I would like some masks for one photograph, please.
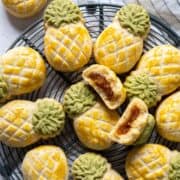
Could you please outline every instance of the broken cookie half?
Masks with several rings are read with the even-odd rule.
[[[112,130],[110,134],[110,138],[114,141],[121,144],[126,145],[136,145],[145,143],[149,138],[151,134],[155,124],[155,120],[154,120],[153,116],[148,113],[148,109],[146,104],[142,100],[138,98],[134,98],[129,104],[121,117],[118,122]]]
[[[121,82],[121,81],[114,72],[107,67],[103,65],[93,64],[95,65],[92,65],[86,69],[84,71],[82,75],[84,80],[91,86],[92,86],[99,95],[104,102],[106,106],[110,109],[115,109],[117,108],[125,101],[126,97],[126,92]]]

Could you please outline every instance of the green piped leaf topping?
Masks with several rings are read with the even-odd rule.
[[[173,154],[173,156],[170,163],[169,178],[169,180],[179,180],[180,178],[180,152],[176,151],[174,151]]]
[[[103,177],[106,172],[108,167],[108,163],[106,159],[101,156],[94,153],[86,153],[82,155],[81,155],[74,161],[72,169],[72,172],[74,180],[102,180]]]
[[[64,99],[63,103],[65,111],[69,116],[70,117],[72,118],[83,113],[92,107],[97,102],[96,100],[96,96],[89,87],[88,85],[87,85],[83,82],[79,82],[73,85],[68,89],[66,91],[64,95]]]
[[[67,24],[74,23],[78,22],[82,20],[82,15],[80,10],[78,6],[74,4],[71,0],[53,0],[48,6],[45,11],[44,16],[44,21],[49,25],[51,25],[57,28],[61,26],[63,24]]]
[[[126,28],[129,32],[134,34],[136,36],[145,37],[149,31],[150,27],[150,20],[149,16],[147,12],[143,7],[136,4],[129,4],[123,7],[118,11],[116,16],[120,23],[122,27]]]
[[[125,82],[124,85],[127,91],[127,94],[130,99],[134,97],[137,97],[143,100],[149,108],[155,106],[157,103],[161,98],[158,93],[158,89],[157,86],[153,80],[149,75],[145,73],[141,73],[139,74],[134,73],[127,77]]]
[[[46,99],[41,99],[36,102],[37,107],[36,111],[33,115],[32,121],[33,125],[33,128],[35,132],[43,136],[48,136],[52,137],[57,135],[58,134],[63,130],[65,122],[65,114],[62,105],[58,102],[53,99],[45,98]]]

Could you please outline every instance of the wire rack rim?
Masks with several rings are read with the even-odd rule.
[[[0,160],[0,173],[8,180],[15,180],[22,179],[22,173],[20,170],[20,164],[22,161],[23,157],[27,151],[37,146],[37,145],[52,144],[52,143],[59,146],[62,146],[67,154],[68,160],[71,165],[76,156],[88,151],[82,146],[78,140],[74,132],[72,124],[68,123],[68,125],[62,136],[57,137],[53,140],[48,140],[39,142],[36,144],[21,150],[19,149],[14,149],[13,151],[8,147],[0,143],[0,146],[2,146],[2,153],[0,151],[0,156],[2,155],[3,159],[8,158],[6,163]],[[50,96],[61,98],[64,91],[69,84],[63,81],[64,77],[58,77],[63,75],[51,69],[48,64],[48,82],[44,85],[44,89],[42,91],[38,91],[23,97],[23,98],[28,99],[35,100],[35,98],[44,97],[47,95],[47,97],[52,97]],[[21,36],[15,41],[11,47],[23,45],[25,44],[31,46],[31,43],[36,48],[42,53],[43,43],[43,38],[44,32],[43,27],[43,22],[42,18],[35,22],[25,30]],[[147,49],[151,48],[152,46],[157,45],[156,40],[161,43],[161,41],[158,37],[162,35],[163,42],[176,43],[175,39],[179,38],[177,37],[173,31],[168,30],[168,28],[160,21],[155,17],[151,16],[152,24],[156,29],[152,28],[152,36],[150,32],[151,40],[150,38],[145,42],[148,47]],[[127,153],[132,147],[120,146],[116,144],[112,149],[102,152],[101,154],[106,157],[112,162],[112,166],[116,168],[120,172],[122,172],[122,175],[126,177],[124,168],[125,160]],[[88,17],[91,12],[97,12],[92,15],[98,16],[97,21],[99,24],[104,23],[101,27],[97,27],[101,30],[107,25],[103,20],[103,17],[109,16],[108,13],[106,14],[107,11],[114,14],[121,6],[117,5],[105,4],[97,4],[87,5],[83,4],[85,5],[80,5],[82,12],[86,12],[90,10],[88,15],[85,13],[85,18],[86,16],[88,22]],[[154,131],[149,142],[157,143],[162,144],[169,147],[178,149],[176,144],[166,141],[158,136],[158,134]],[[78,80],[79,73],[78,73],[70,77],[70,82],[75,82],[73,79]],[[43,31],[39,36],[35,36],[34,40],[30,38],[39,31],[39,26],[41,31]],[[51,93],[53,87],[55,83],[58,87],[53,94]],[[163,34],[157,34],[161,29]],[[35,44],[40,37],[40,43]],[[94,33],[94,32],[90,27],[90,32]],[[107,20],[110,24],[111,19]],[[53,82],[49,85],[50,80]],[[75,151],[70,151],[75,148]],[[158,29],[158,32],[154,31]],[[95,38],[97,36],[95,32]],[[153,36],[153,31],[155,33]],[[57,83],[57,78],[59,83]],[[71,144],[70,149],[69,144]],[[71,134],[71,136],[68,135]]]

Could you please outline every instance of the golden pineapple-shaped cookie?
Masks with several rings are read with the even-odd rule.
[[[58,135],[62,130],[64,126],[65,120],[65,114],[61,104],[53,99],[46,98],[44,99],[40,99],[35,102],[33,102],[26,100],[15,100],[8,103],[0,108],[0,141],[4,143],[9,146],[16,147],[24,147],[37,142],[40,138],[44,138],[44,139]]]
[[[26,1],[18,0],[2,0],[3,3],[9,13],[17,17],[21,18],[25,18],[30,17],[34,15],[40,11],[45,5],[47,2],[47,0],[24,0]]]
[[[146,103],[149,108],[154,106],[156,105],[158,101],[160,101],[162,96],[170,93],[174,91],[178,88],[180,87],[180,50],[179,50],[171,45],[161,45],[155,47],[144,54],[139,63],[137,69],[130,74],[131,75],[126,78],[124,85],[126,89],[127,93],[127,95],[130,99],[134,97],[137,97],[141,99]]]
[[[156,115],[156,123],[157,129],[160,135],[165,138],[171,141],[180,142],[180,91],[178,91],[164,100],[160,105],[157,110]]]
[[[134,149],[129,153],[126,160],[126,164],[125,166],[127,175],[129,180],[154,180],[158,179],[161,180],[168,180],[169,162],[170,162],[171,154],[169,149],[164,146],[156,144],[147,144],[142,146],[141,146]]]
[[[44,40],[44,49],[46,57],[48,61],[53,68],[59,71],[66,72],[70,72],[75,71],[87,64],[90,59],[92,50],[92,41],[88,31],[84,25],[83,18],[80,9],[70,0],[53,0],[48,6],[45,12],[44,17],[44,21],[46,29]]]
[[[91,91],[90,87],[83,82],[78,82],[67,89],[64,95],[64,98],[63,103],[65,112],[73,119],[73,123],[75,131],[80,141],[87,147],[91,149],[100,150],[106,149],[110,147],[112,145],[112,141],[109,136],[109,134],[113,127],[117,122],[119,118],[119,117],[118,113],[114,110],[110,110],[101,102],[97,100],[96,96],[92,90]]]
[[[35,148],[31,150],[25,155],[22,165],[22,171],[24,179],[25,180],[67,180],[68,178],[68,165],[66,157],[63,151],[63,150],[56,146],[44,145]]]
[[[95,59],[97,63],[107,66],[115,72],[121,74],[129,71],[136,64],[140,57],[142,53],[143,47],[143,40],[147,35],[149,31],[150,27],[150,19],[148,14],[144,8],[138,5],[134,4],[130,4],[121,8],[117,13],[112,23],[100,34],[95,43],[94,50]]]
[[[125,167],[127,176],[129,180],[178,180],[180,177],[180,152],[176,151],[177,150],[172,151],[170,150],[166,147],[162,145],[158,144],[145,144],[145,145],[137,147],[130,151],[126,159]]]
[[[37,52],[31,48],[27,47],[17,47],[15,48],[10,50],[6,53],[0,57],[0,67],[1,71],[0,76],[0,87],[1,91],[0,95],[0,99],[5,98],[8,96],[14,95],[18,95],[31,92],[37,89],[42,86],[45,80],[46,73],[46,69],[44,61],[38,52]]]
[[[151,76],[152,76],[158,87],[158,90],[161,95],[166,95],[172,92],[177,89],[180,85],[180,50],[176,48],[171,45],[161,45],[155,47],[149,51],[144,54],[139,63],[138,66],[137,70],[141,71],[145,71],[147,73]]]
[[[126,89],[127,93],[127,95],[130,99],[134,97],[137,97],[145,101],[149,108],[154,106],[161,100],[162,96],[171,93],[180,87],[180,50],[176,48],[171,45],[161,45],[153,48],[144,54],[141,59],[138,65],[136,70],[131,73],[126,79],[124,85]]]
[[[102,103],[95,103],[97,104],[81,115],[75,118],[74,119],[74,127],[77,135],[81,142],[91,149],[100,150],[106,149],[110,147],[112,145],[112,141],[109,137],[109,135],[111,131],[116,124],[119,118],[118,112],[107,109]]]

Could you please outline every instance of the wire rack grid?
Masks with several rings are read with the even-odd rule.
[[[68,158],[69,166],[71,166],[75,158],[79,155],[88,151],[90,151],[82,146],[78,140],[75,134],[70,120],[67,118],[66,125],[64,130],[60,135],[55,138],[44,141],[43,140],[37,143],[22,149],[14,148],[10,148],[0,143],[0,173],[5,179],[10,180],[22,180],[21,164],[23,159],[26,152],[34,147],[44,144],[53,144],[59,146],[63,148]],[[33,93],[24,95],[17,98],[35,100],[38,98],[49,97],[55,98],[60,102],[63,95],[64,90],[71,84],[81,79],[81,75],[82,69],[75,73],[63,73],[57,72],[50,67],[48,63],[46,63],[47,69],[47,78],[45,83],[43,87]],[[80,8],[84,15],[86,21],[86,25],[94,41],[106,26],[107,27],[111,22],[118,9],[119,11],[120,6],[116,5],[104,4],[95,4],[91,5],[80,5]],[[173,31],[156,18],[153,16],[151,16],[151,29],[148,37],[145,41],[144,46],[144,52],[148,50],[157,45],[170,43],[176,47],[180,45],[180,37]],[[45,59],[43,52],[43,41],[44,33],[43,20],[41,19],[36,22],[30,27],[14,42],[10,48],[18,46],[28,46],[33,48],[39,52]],[[128,152],[132,147],[125,146],[114,144],[110,149],[100,152],[103,156],[107,157],[108,161],[111,162],[113,167],[125,177],[126,177],[124,168],[125,160],[126,156]],[[167,141],[161,138],[154,130],[149,142],[157,143],[165,145],[171,149],[178,149],[178,144]],[[73,179],[72,178],[70,173],[69,179]],[[89,63],[93,63],[93,59]]]

